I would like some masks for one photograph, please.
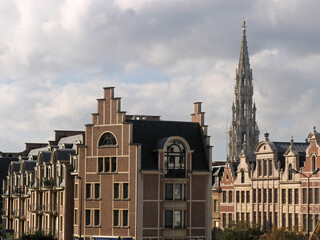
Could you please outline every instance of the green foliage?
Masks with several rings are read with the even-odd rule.
[[[299,228],[295,226],[292,230],[289,229],[281,227],[282,228],[272,228],[274,229],[270,232],[268,232],[260,239],[267,240],[288,240],[286,239],[295,240],[303,240],[307,239],[305,233],[304,233],[298,229]]]
[[[235,223],[234,222],[230,224],[218,235],[218,239],[221,240],[258,240],[259,238],[263,233],[261,230],[261,227],[253,223],[251,224],[247,222],[243,222]]]
[[[55,239],[53,235],[49,234],[50,235],[45,235],[44,232],[39,230],[40,231],[38,231],[33,234],[23,234],[20,238],[20,240],[53,240]]]

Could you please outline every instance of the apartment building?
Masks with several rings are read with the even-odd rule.
[[[3,185],[5,189],[3,196],[7,212],[2,215],[7,229],[14,229],[14,235],[16,239],[23,233],[32,233],[38,230],[53,234],[58,239],[157,239],[178,240],[189,239],[202,240],[211,238],[211,153],[210,138],[207,134],[207,127],[204,123],[204,114],[201,110],[201,103],[194,103],[195,112],[191,115],[191,122],[162,121],[159,116],[127,115],[120,108],[120,98],[114,98],[114,88],[104,88],[104,97],[98,100],[98,112],[92,115],[92,123],[86,125],[85,132],[67,131],[56,131],[56,139],[45,146],[30,150],[27,159],[21,159],[10,164],[8,175]]]
[[[273,227],[286,227],[290,228],[297,226],[305,230],[311,232],[319,219],[319,179],[320,175],[317,169],[320,167],[319,150],[319,145],[320,135],[314,128],[308,137],[308,141],[299,143],[292,140],[289,142],[275,142],[269,140],[269,134],[265,132],[265,139],[258,144],[255,150],[256,162],[251,164],[244,148],[240,155],[240,163],[237,165],[228,164],[224,171],[220,184],[222,191],[220,195],[220,209],[221,225],[223,228],[233,221],[246,221],[258,223],[263,227],[263,230],[269,230]]]

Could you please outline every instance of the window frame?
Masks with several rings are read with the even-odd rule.
[[[98,147],[116,147],[117,145],[117,140],[115,136],[112,132],[104,132],[99,138],[98,143]],[[109,141],[111,142],[108,142]]]

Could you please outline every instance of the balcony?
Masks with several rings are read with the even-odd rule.
[[[43,211],[46,213],[50,213],[54,215],[55,215],[55,214],[57,211],[57,205],[55,204],[49,203],[51,204],[43,204]]]
[[[29,183],[29,187],[30,189],[34,189],[34,190],[38,189],[38,181],[34,180],[31,180]]]
[[[23,192],[23,191],[20,186],[18,187],[13,187],[12,190],[12,196],[13,198],[17,197],[21,197],[21,195]]]
[[[45,190],[47,189],[48,190],[52,189],[55,185],[56,183],[53,178],[49,177],[45,178],[42,179],[42,183],[41,187]]]
[[[8,217],[9,210],[7,209],[1,209],[1,216],[6,217]]]
[[[15,218],[20,218],[21,214],[21,211],[19,209],[16,209],[12,210],[12,217]]]
[[[40,214],[42,214],[43,210],[43,204],[42,204],[33,203],[29,204],[29,211],[32,212]]]

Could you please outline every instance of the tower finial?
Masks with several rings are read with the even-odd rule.
[[[245,31],[247,26],[246,25],[246,18],[243,22],[242,28],[243,26],[243,31]]]

